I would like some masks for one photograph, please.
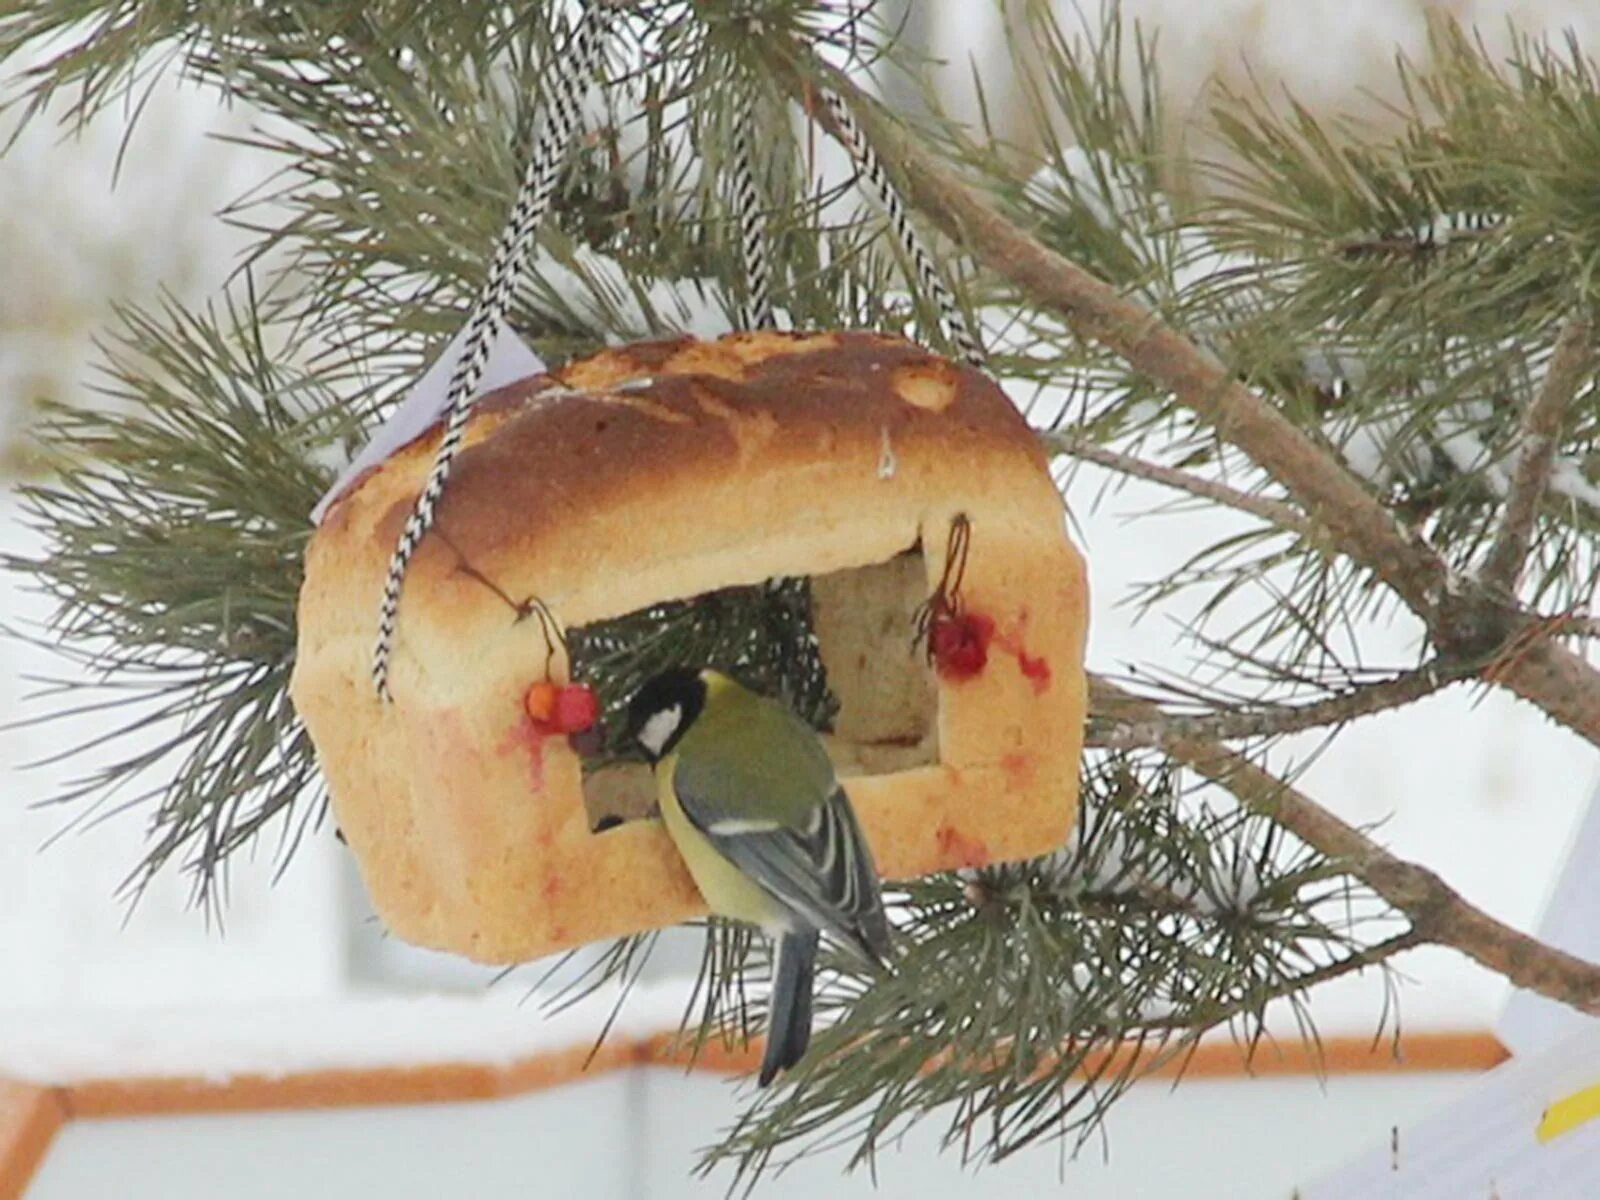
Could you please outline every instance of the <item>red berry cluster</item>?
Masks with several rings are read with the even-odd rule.
[[[970,679],[980,673],[986,665],[989,646],[995,631],[995,621],[982,613],[958,612],[946,609],[935,614],[930,622],[928,634],[928,649],[936,669],[942,677],[954,681]]]
[[[599,715],[599,702],[594,690],[586,684],[571,684],[559,686],[548,681],[539,681],[530,686],[524,697],[524,710],[540,734],[571,734],[583,732],[593,726]]]

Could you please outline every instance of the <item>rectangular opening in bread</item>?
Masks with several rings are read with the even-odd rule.
[[[778,580],[753,588],[720,589],[667,609],[661,606],[568,633],[574,678],[598,675],[615,662],[630,629],[649,628],[662,613],[685,628],[672,636],[685,657],[650,654],[660,665],[711,665],[761,686],[779,665],[807,663],[819,652],[826,694],[810,693],[806,717],[817,726],[842,778],[893,773],[939,762],[936,682],[923,654],[913,643],[917,610],[928,599],[927,573],[919,543],[886,561],[809,577],[809,620],[779,621],[751,639],[722,636],[709,626],[723,614],[738,613],[741,624],[749,625],[748,604],[759,600],[760,590],[780,587]],[[649,769],[608,731],[606,753],[586,765],[583,794],[591,831],[599,832],[656,813],[655,787]],[[607,720],[618,721],[625,696],[607,696]],[[706,617],[705,629],[692,621],[688,605]],[[815,633],[816,649],[810,647],[806,634]]]

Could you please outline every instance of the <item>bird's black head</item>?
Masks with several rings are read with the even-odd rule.
[[[633,697],[628,708],[627,738],[641,747],[652,764],[668,754],[700,713],[705,704],[707,685],[696,668],[678,667],[661,673],[648,680]]]

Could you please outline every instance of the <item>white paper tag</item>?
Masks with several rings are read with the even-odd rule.
[[[1397,1130],[1391,1141],[1296,1193],[1300,1200],[1515,1200],[1575,1200],[1600,1194],[1600,1024],[1592,1021],[1574,1035],[1529,1054],[1516,1057],[1478,1079],[1463,1096],[1414,1126]]]
[[[356,478],[420,435],[445,411],[449,381],[463,350],[467,330],[462,327],[401,403],[339,476],[311,512],[313,522],[320,523],[330,506]],[[487,364],[474,396],[479,396],[515,381],[545,371],[545,363],[509,328],[502,325],[491,345]]]
[[[1537,930],[1538,940],[1591,962],[1600,962],[1600,787],[1596,789],[1570,848],[1565,863],[1552,891]],[[1600,1021],[1561,1003],[1524,989],[1513,990],[1495,1030],[1502,1043],[1516,1056],[1539,1051],[1585,1027],[1600,1026]]]

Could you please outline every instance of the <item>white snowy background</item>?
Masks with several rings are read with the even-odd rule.
[[[85,738],[86,725],[28,728],[0,734],[0,1071],[45,1078],[159,1070],[282,1069],[323,1063],[495,1056],[551,1037],[515,979],[489,990],[492,973],[383,939],[330,828],[309,839],[276,881],[271,845],[234,869],[222,927],[188,906],[188,881],[171,874],[156,883],[132,913],[111,894],[139,856],[144,828],[135,811],[59,836],[70,814],[37,804],[87,763],[23,769]],[[160,86],[118,165],[123,112],[110,112],[75,139],[37,122],[0,161],[0,418],[14,467],[17,431],[39,396],[81,398],[92,371],[91,335],[118,299],[152,299],[163,289],[197,300],[222,282],[243,242],[212,215],[264,173],[259,160],[212,135],[244,129],[245,115],[219,111],[205,97]],[[1594,750],[1502,693],[1478,700],[1460,690],[1350,728],[1305,774],[1303,788],[1353,822],[1374,824],[1397,853],[1423,861],[1492,915],[1531,930],[1600,768]],[[1263,80],[1284,79],[1313,107],[1355,103],[1361,88],[1384,88],[1395,49],[1423,53],[1423,6],[1404,0],[1129,0],[1124,10],[1161,31],[1159,60],[1179,112],[1212,74],[1239,79],[1244,56]],[[1190,1179],[1195,1194],[1279,1196],[1312,1165],[1327,1167],[1361,1140],[1355,1117],[1372,1104],[1387,1106],[1368,1134],[1434,1103],[1449,1087],[1398,1079],[1336,1083],[1334,1113],[1320,1109],[1316,1084],[1194,1084],[1133,1099],[1111,1142],[1112,1165],[1184,1173],[1201,1162],[1211,1118],[1246,1130],[1303,1110],[1312,1130],[1224,1184]],[[1090,565],[1093,597],[1090,666],[1112,671],[1134,661],[1184,665],[1176,623],[1155,617],[1136,626],[1119,602],[1135,582],[1155,577],[1231,524],[1220,514],[1168,515],[1130,531],[1125,518],[1171,497],[1132,486],[1103,497],[1098,476],[1084,469],[1069,493]],[[596,1120],[625,1120],[651,1088],[687,1088],[695,1102],[653,1115],[649,1139],[631,1138],[629,1166],[607,1163],[618,1195],[668,1195],[728,1109],[722,1083],[634,1084],[624,1095],[590,1091]],[[1446,951],[1420,950],[1403,959],[1406,1028],[1488,1029],[1507,997],[1505,983]],[[988,4],[946,0],[921,6],[919,20],[934,50],[951,59],[950,94],[961,96],[969,50],[993,70],[996,24]],[[1481,25],[1492,44],[1509,16],[1530,29],[1570,27],[1600,51],[1600,6],[1575,0],[1439,4]],[[1323,1034],[1371,1032],[1382,998],[1373,980],[1345,979],[1316,998]],[[0,641],[0,721],[24,715],[30,677],[58,670],[39,650]],[[515,1101],[462,1135],[494,1141],[493,1128],[556,1128],[579,1096]],[[1013,1190],[1023,1178],[1055,1179],[1055,1153],[1040,1150],[1035,1164],[987,1176],[955,1175],[921,1195]],[[72,1131],[47,1166],[40,1195],[90,1195],[93,1177],[67,1151],[91,1133]],[[287,1116],[271,1127],[287,1154],[334,1135],[357,1145],[364,1129],[334,1116],[298,1126]],[[396,1115],[382,1142],[413,1144],[415,1195],[428,1195],[422,1146],[453,1154],[415,1118]],[[1369,633],[1373,661],[1402,661],[1415,645],[1416,625],[1399,620]],[[39,618],[47,611],[13,576],[0,576],[0,623]],[[174,1162],[204,1154],[206,1126],[169,1122]],[[1074,1165],[1072,1182],[1083,1195],[1139,1195],[1114,1174],[1083,1176]],[[31,549],[11,500],[0,498],[0,550]],[[382,998],[420,991],[454,995],[402,1014]],[[693,953],[682,943],[656,969],[668,976]],[[634,1017],[640,1028],[657,1023],[659,1002],[645,999]],[[372,1000],[356,1019],[332,1006]],[[91,1161],[114,1161],[118,1151],[100,1143]],[[1148,1129],[1162,1127],[1161,1151],[1146,1147]],[[878,1195],[905,1195],[889,1173]],[[149,1137],[107,1126],[105,1138]]]

